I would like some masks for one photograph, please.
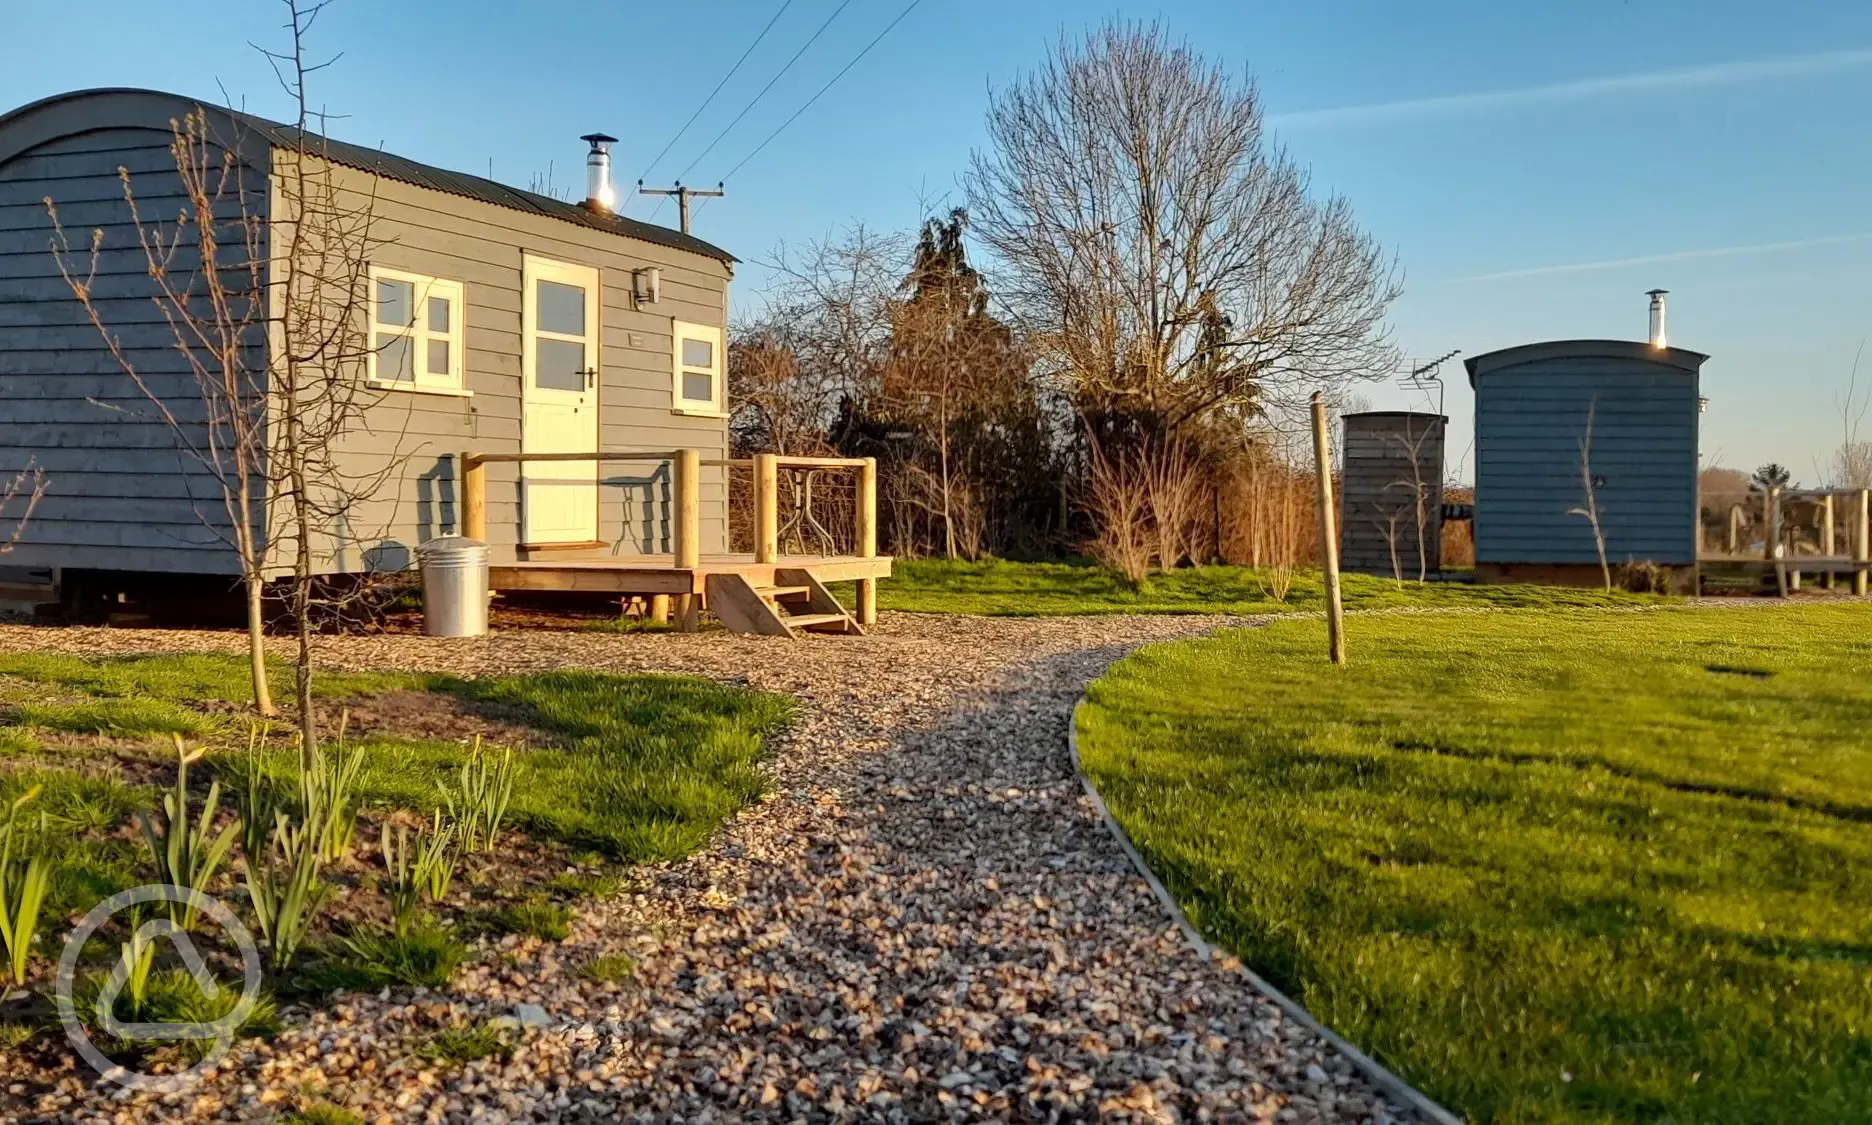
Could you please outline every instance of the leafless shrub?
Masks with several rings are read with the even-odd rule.
[[[1616,582],[1619,588],[1635,593],[1664,594],[1671,592],[1672,584],[1672,575],[1669,569],[1651,560],[1629,560],[1618,568]]]
[[[1155,535],[1151,524],[1148,470],[1133,451],[1107,453],[1094,446],[1090,458],[1086,504],[1096,532],[1089,545],[1095,559],[1136,585],[1150,575]]]

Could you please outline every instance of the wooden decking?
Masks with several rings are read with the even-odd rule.
[[[649,556],[618,556],[596,559],[533,559],[490,566],[490,587],[496,591],[572,591],[614,593],[621,595],[705,594],[710,575],[739,575],[760,586],[774,586],[776,569],[808,570],[821,582],[887,578],[893,570],[891,556],[781,556],[770,562],[758,562],[753,554],[703,555],[695,567],[677,567],[666,554]]]

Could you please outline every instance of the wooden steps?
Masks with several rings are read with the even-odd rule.
[[[780,568],[775,569],[773,584],[758,583],[741,573],[710,574],[705,581],[708,606],[729,630],[739,633],[797,638],[801,632],[860,635],[865,631],[808,568]]]

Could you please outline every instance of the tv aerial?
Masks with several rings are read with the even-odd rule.
[[[1441,416],[1444,412],[1444,384],[1438,372],[1442,365],[1459,354],[1462,349],[1454,349],[1438,357],[1424,362],[1405,361],[1405,366],[1398,378],[1398,384],[1406,390],[1424,393],[1427,397],[1434,393],[1437,414]]]

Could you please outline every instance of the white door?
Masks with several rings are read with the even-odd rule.
[[[528,257],[524,260],[522,451],[529,453],[598,452],[600,445],[598,398],[599,344],[599,271],[593,268]],[[598,469],[596,461],[522,462],[523,541],[528,544],[590,543],[598,540]]]

